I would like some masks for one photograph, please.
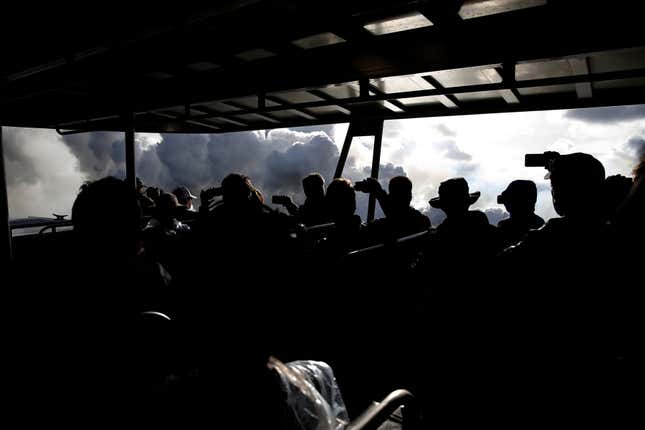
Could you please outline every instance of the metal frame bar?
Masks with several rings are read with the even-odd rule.
[[[0,246],[2,249],[0,252],[0,264],[10,263],[12,259],[12,236],[9,221],[9,211],[7,191],[3,145],[3,133],[2,126],[0,126]]]
[[[373,156],[371,172],[371,178],[378,179],[380,167],[380,163],[382,143],[383,122],[382,120],[375,123],[373,150]],[[368,208],[367,221],[370,222],[375,218],[376,199],[374,194],[370,193],[369,197]]]
[[[226,112],[210,112],[186,118],[182,116],[176,116],[172,119],[181,122],[191,121],[198,122],[208,119],[217,118],[239,122],[235,117],[239,115],[256,113],[265,115],[275,111],[290,110],[303,110],[309,108],[319,107],[340,106],[346,109],[351,109],[351,104],[380,101],[386,101],[395,102],[402,99],[433,96],[451,96],[464,93],[486,91],[509,90],[517,95],[517,89],[558,85],[592,83],[596,81],[604,81],[637,78],[645,77],[645,67],[632,70],[585,74],[551,78],[546,78],[518,81],[506,79],[501,82],[461,86],[448,88],[377,94],[339,99],[329,96],[319,101],[292,104],[282,101],[282,105],[260,108],[239,109]],[[443,109],[439,112],[409,107],[403,112],[385,112],[380,116],[384,119],[408,118],[422,116],[450,115],[468,113],[470,103],[459,102],[459,108]],[[68,122],[58,128],[82,128],[90,130],[84,126],[91,126],[94,120],[85,120],[76,122]],[[236,131],[248,129],[254,129],[255,124],[245,124],[239,127],[219,127],[217,131]],[[529,105],[527,109],[521,109],[527,106],[524,96],[512,110],[536,110]],[[580,100],[580,107],[593,106],[594,98]],[[320,123],[344,122],[335,120],[326,122],[325,117],[320,117]],[[306,125],[318,121],[312,119],[311,122],[301,121],[297,124]],[[279,122],[275,126],[283,126],[290,122]],[[320,95],[316,90],[309,90],[313,95]],[[136,114],[156,114],[153,112],[139,112]],[[266,126],[271,127],[267,122]]]
[[[132,112],[124,115],[124,121],[126,122],[125,141],[126,176],[126,181],[132,189],[136,189],[136,178],[135,155],[135,116]]]
[[[350,122],[349,126],[344,142],[339,158],[336,169],[334,174],[334,178],[338,178],[342,177],[342,173],[348,156],[352,141],[354,136],[353,135],[354,126],[352,122]]]

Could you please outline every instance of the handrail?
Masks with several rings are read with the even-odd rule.
[[[404,416],[404,426],[406,421],[412,420],[416,421],[419,417],[418,410],[414,410],[416,403],[415,397],[408,391],[403,389],[399,389],[389,394],[382,402],[373,404],[367,409],[357,418],[348,425],[347,430],[375,430],[379,427],[400,407],[406,405],[412,409],[410,413],[406,412]]]
[[[44,233],[47,230],[51,228],[53,233],[57,232],[56,231],[56,228],[61,227],[63,227],[72,226],[73,224],[71,220],[67,220],[64,222],[59,222],[55,224],[52,224],[44,226],[38,233],[40,235]]]
[[[433,230],[426,230],[421,232],[420,232],[398,238],[394,241],[381,243],[367,247],[351,251],[345,255],[345,259],[350,259],[354,257],[360,256],[371,252],[391,247],[399,246],[404,245],[408,243],[422,238],[426,236],[430,236]]]

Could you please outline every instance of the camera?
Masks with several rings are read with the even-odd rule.
[[[558,158],[561,155],[557,152],[553,151],[548,151],[541,154],[525,154],[525,167],[543,167],[549,170],[554,160]]]
[[[219,197],[223,195],[222,187],[210,187],[212,188],[207,188],[201,191],[200,196],[201,201],[206,201],[211,199],[215,197]]]
[[[291,203],[292,203],[292,201],[290,197],[286,195],[273,195],[272,198],[272,203],[274,204],[283,205],[287,205]]]
[[[367,193],[370,192],[370,185],[368,181],[369,180],[363,180],[361,181],[357,181],[354,185],[354,189],[357,191],[363,192]]]

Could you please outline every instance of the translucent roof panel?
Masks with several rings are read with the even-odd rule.
[[[442,103],[440,97],[442,96],[426,96],[422,97],[417,97],[401,99],[399,101],[406,106],[416,106],[435,105],[433,104],[441,105]]]
[[[242,97],[233,99],[225,100],[224,103],[229,103],[234,106],[239,105],[245,107],[245,108],[256,109],[258,108],[258,96],[248,96],[246,97]],[[281,104],[274,102],[270,100],[265,100],[265,106],[269,107],[278,106]]]
[[[635,48],[595,53],[589,56],[589,64],[592,73],[600,73],[617,71],[622,70],[631,70],[645,68],[645,46],[639,48]]]
[[[250,114],[246,114],[236,115],[235,118],[239,119],[245,122],[251,123],[264,122],[278,123],[279,121],[261,114],[251,113]]]
[[[593,83],[593,88],[600,90],[606,89],[625,88],[641,88],[645,87],[645,78],[629,78],[631,79],[626,79],[603,81],[598,81]]]
[[[320,101],[323,99],[315,95],[303,90],[299,90],[297,91],[292,91],[273,93],[267,95],[274,97],[287,103],[293,104],[300,103],[304,103]]]
[[[151,79],[158,80],[162,80],[169,79],[174,77],[174,75],[164,71],[152,71],[154,72],[149,72],[145,74],[146,77]]]
[[[473,85],[494,83],[498,83],[502,81],[502,78],[493,66],[487,66],[483,67],[476,67],[455,69],[433,72],[429,74],[432,78],[436,79],[442,86],[447,88],[452,87]]]
[[[277,55],[270,51],[264,49],[258,48],[259,49],[254,49],[242,52],[235,55],[235,57],[241,60],[248,61],[253,61],[274,56]]]
[[[345,42],[345,40],[333,33],[329,32],[325,32],[310,36],[300,39],[292,41],[291,43],[301,48],[306,49],[310,49]]]
[[[494,90],[496,91],[485,91],[466,93],[455,94],[455,97],[460,101],[479,101],[484,100],[499,99],[503,98],[502,92]]]
[[[181,116],[185,115],[186,111],[184,106],[175,106],[177,107],[172,107],[164,110],[163,113],[165,113],[177,116]]]
[[[360,95],[360,88],[358,82],[354,81],[356,82],[351,82],[323,88],[318,90],[332,97],[340,99],[344,98],[357,97]]]
[[[208,121],[210,123],[215,124],[219,126],[229,126],[233,125],[238,126],[243,126],[247,125],[246,122],[236,121],[235,119],[229,118],[215,117],[213,118],[209,118]],[[200,120],[203,121],[205,120]]]
[[[538,95],[560,93],[575,92],[575,84],[564,84],[562,85],[556,85],[537,87],[522,88],[518,89],[519,93],[522,95]]]
[[[188,69],[195,72],[201,72],[213,70],[219,68],[220,66],[214,63],[207,61],[199,61],[201,62],[197,62],[189,64],[185,67]]]
[[[369,82],[382,92],[386,93],[407,92],[412,91],[432,89],[434,88],[430,83],[419,75],[407,75],[403,76],[398,76],[379,79],[373,79]]]
[[[285,109],[287,110],[273,111],[271,112],[271,116],[276,118],[280,120],[296,120],[307,119],[312,120],[316,118],[310,115],[305,112],[299,110],[291,109]]]
[[[197,107],[202,106],[207,109],[210,110],[218,112],[228,112],[236,110],[238,110],[238,108],[232,106],[218,101],[214,101],[212,102],[206,103],[195,106]]]
[[[364,25],[364,28],[374,35],[380,35],[404,31],[431,26],[434,24],[432,22],[419,12],[411,13],[377,21]]]
[[[464,3],[459,11],[459,14],[462,19],[468,19],[507,12],[539,6],[543,6],[547,4],[547,0],[465,0]]]
[[[337,105],[330,106],[325,106],[319,107],[307,108],[307,111],[315,115],[320,115],[343,114],[348,115],[351,113],[349,110]]]
[[[561,77],[585,73],[575,64],[580,60],[576,59],[559,59],[557,60],[552,60],[524,63],[520,63],[516,65],[516,80],[521,81],[526,80]]]

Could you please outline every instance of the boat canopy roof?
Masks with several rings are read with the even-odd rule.
[[[248,0],[244,1],[218,1],[208,8],[185,2],[90,2],[74,4],[51,3],[35,7],[27,1],[3,7],[0,124],[7,126],[52,128],[63,132],[125,130],[134,113],[137,131],[150,132],[214,133],[347,122],[355,118],[386,119],[618,105],[645,103],[645,37],[641,17],[627,1],[468,0],[446,1],[416,0]]]

